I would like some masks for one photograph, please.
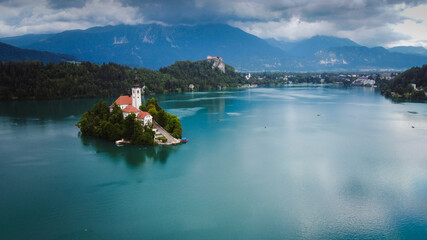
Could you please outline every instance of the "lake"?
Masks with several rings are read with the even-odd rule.
[[[76,123],[82,114],[100,99],[0,102],[0,239],[242,239],[427,239],[427,103],[393,103],[370,88],[346,88],[311,86],[296,86],[279,88],[260,88],[164,95],[156,96],[161,106],[181,119],[183,136],[190,140],[186,145],[153,147],[131,146],[118,147],[112,142],[80,136]],[[103,99],[111,103],[115,99]]]

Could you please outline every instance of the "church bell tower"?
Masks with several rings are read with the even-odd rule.
[[[134,82],[132,89],[132,106],[133,106],[138,109],[139,109],[140,105],[141,107],[142,101],[141,94],[142,89],[140,88],[139,83],[137,77],[135,77]]]

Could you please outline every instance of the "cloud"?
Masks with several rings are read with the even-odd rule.
[[[397,24],[393,26],[393,31],[401,33],[407,36],[411,36],[411,38],[401,39],[392,43],[388,44],[389,47],[407,45],[418,46],[422,46],[427,48],[427,14],[426,16],[427,9],[427,5],[418,6],[405,9],[402,13],[403,16],[408,17],[401,23]]]
[[[48,0],[48,6],[53,9],[58,9],[77,8],[81,8],[85,6],[86,2],[86,0],[72,0],[64,1],[52,0]]]
[[[275,14],[265,14],[272,17],[266,21],[259,20],[251,21],[237,20],[228,22],[233,25],[262,38],[274,38],[280,40],[293,41],[311,37],[317,35],[326,35],[349,38],[358,43],[369,46],[375,46],[379,45],[386,46],[395,45],[399,42],[404,42],[414,46],[415,43],[426,46],[423,42],[427,34],[423,25],[426,21],[425,19],[426,5],[418,5],[426,2],[424,1],[343,1],[339,0],[323,1],[312,1],[304,0],[294,4],[278,4],[283,8],[276,8]],[[412,21],[412,25],[409,19],[415,18],[417,19]]]
[[[33,33],[45,33],[58,32],[73,29],[84,29],[97,26],[124,24],[132,24],[143,23],[143,19],[137,8],[130,6],[126,6],[118,0],[109,0],[105,1],[99,0],[89,0],[85,2],[80,1],[73,4],[62,4],[59,2],[52,6],[51,1],[43,0],[41,1],[23,1],[13,4],[3,1],[0,6],[0,12],[2,16],[0,19],[0,36],[12,36]]]
[[[229,23],[232,25],[238,27],[245,31],[258,36],[262,36],[265,38],[270,38],[291,40],[292,41],[310,37],[316,35],[328,35],[334,28],[333,24],[329,22],[325,21],[309,22],[302,21],[301,19],[295,17],[289,20],[285,20],[262,22],[250,22],[234,21]]]
[[[342,37],[347,37],[357,42],[371,46],[376,45],[391,45],[401,42],[418,43],[427,39],[425,30],[427,5],[427,0],[282,0],[155,0],[45,0],[38,1],[29,0],[0,0],[0,36],[9,36],[30,33],[41,33],[62,31],[75,28],[82,29],[94,26],[146,23],[154,22],[173,25],[179,24],[225,23],[238,27],[261,38],[273,38],[293,41],[317,35],[328,35]]]

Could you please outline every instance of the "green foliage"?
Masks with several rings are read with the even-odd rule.
[[[182,134],[182,127],[180,122],[177,116],[168,113],[162,109],[155,98],[152,98],[147,100],[145,106],[141,106],[141,109],[148,109],[148,112],[153,116],[154,120],[174,137],[177,138],[181,138]]]
[[[394,79],[389,81],[385,80],[378,81],[378,85],[380,88],[381,93],[387,97],[408,99],[415,100],[426,100],[427,98],[424,91],[427,91],[427,64],[422,67],[414,67],[400,74]],[[415,90],[411,84],[416,84],[416,88]]]
[[[137,120],[135,114],[130,114],[125,118],[123,120],[122,110],[116,105],[114,105],[111,113],[105,101],[101,101],[93,106],[92,110],[84,113],[77,125],[83,135],[96,137],[114,141],[123,138],[130,139],[133,144],[154,145],[154,133],[150,128],[144,127],[141,121]]]
[[[40,62],[7,62],[0,64],[0,100],[17,99],[49,99],[72,98],[90,97],[111,96],[118,96],[132,87],[132,81],[130,77],[131,68],[112,63],[100,65],[88,62],[83,62],[80,64],[64,63],[54,63],[44,64]]]
[[[162,143],[167,142],[167,138],[165,137],[157,137],[159,138],[155,138],[158,140],[164,142]]]
[[[195,86],[194,90],[201,90],[218,89],[221,87],[236,87],[244,83],[245,79],[243,74],[235,72],[234,68],[226,64],[225,73],[222,72],[218,69],[212,69],[212,62],[203,60],[195,62],[187,61],[178,61],[168,67],[160,68],[160,72],[171,76],[177,80],[165,83],[165,88],[169,89],[173,89],[178,92],[182,90],[185,91],[190,91],[189,86],[191,83]]]
[[[39,62],[0,62],[0,100],[19,99],[49,99],[118,96],[128,92],[136,76],[140,79],[141,84],[146,86],[145,93],[157,93],[189,91],[189,84],[194,84],[196,90],[204,90],[217,89],[221,87],[237,87],[245,81],[243,75],[235,72],[231,66],[226,65],[226,72],[224,73],[216,69],[212,69],[212,63],[204,60],[196,62],[187,61],[183,62],[177,62],[170,66],[157,71],[141,68],[135,69],[112,63],[100,65],[84,61],[80,64],[66,63],[52,63],[46,64]]]
[[[164,127],[166,131],[167,131],[174,137],[180,139],[182,136],[182,128],[179,120],[177,116],[169,114],[168,113],[168,118],[167,125]]]
[[[162,126],[166,126],[166,125],[168,121],[168,114],[162,109],[157,113],[155,121],[156,120],[157,124],[158,123]]]

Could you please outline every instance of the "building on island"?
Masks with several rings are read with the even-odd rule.
[[[139,109],[142,104],[142,99],[141,94],[143,93],[144,89],[139,86],[137,79],[135,79],[134,84],[131,90],[131,95],[124,96],[120,96],[110,107],[111,111],[115,103],[116,104],[122,109],[123,113],[123,117],[127,117],[129,114],[134,113],[139,121],[142,121],[144,125],[152,124],[152,120],[153,120],[152,116],[147,112],[142,111]]]
[[[142,90],[139,85],[137,78],[135,78],[133,87],[132,88],[132,106],[133,106],[138,109],[139,109],[142,103],[141,94],[142,94]]]

